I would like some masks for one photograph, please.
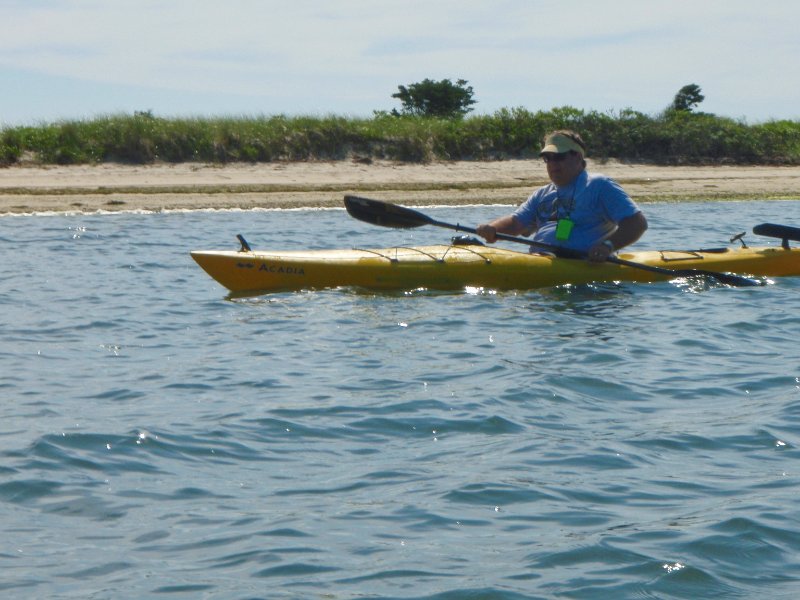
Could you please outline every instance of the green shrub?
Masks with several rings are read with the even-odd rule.
[[[493,114],[451,118],[377,113],[371,118],[284,116],[170,119],[155,117],[149,112],[10,128],[0,130],[0,166],[33,159],[43,164],[85,164],[111,162],[137,164],[195,162],[221,163],[320,160],[339,160],[356,157],[415,162],[438,160],[482,160],[536,157],[546,132],[567,128],[580,132],[588,144],[589,157],[666,164],[800,164],[800,123],[786,120],[749,125],[744,122],[708,114],[685,111],[668,111],[653,117],[630,109],[604,113],[565,106],[535,113],[523,108],[502,109]]]

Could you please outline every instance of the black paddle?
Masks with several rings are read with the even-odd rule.
[[[409,208],[377,200],[350,195],[345,195],[344,202],[347,212],[356,219],[376,225],[395,228],[413,228],[429,225],[476,234],[476,230],[472,228],[436,220],[424,214]],[[724,284],[734,286],[759,286],[764,284],[759,281],[731,274],[695,269],[670,269],[633,262],[612,255],[607,258],[608,262],[674,277],[688,277],[701,276],[714,278]],[[552,252],[561,258],[587,258],[585,253],[519,237],[498,233],[497,238],[506,241],[524,244]]]

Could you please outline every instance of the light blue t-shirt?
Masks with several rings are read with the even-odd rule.
[[[547,244],[585,251],[599,241],[612,234],[620,221],[637,213],[640,209],[616,182],[604,175],[588,173],[584,171],[570,184],[561,188],[551,183],[537,190],[512,214],[527,229],[536,229],[533,239]],[[556,230],[558,219],[569,218],[574,224],[568,239],[563,241],[556,238]]]

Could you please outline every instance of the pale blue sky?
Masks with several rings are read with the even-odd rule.
[[[799,36],[800,4],[795,0],[618,0],[614,1],[566,0],[560,2],[533,0],[318,0],[0,0],[0,126],[150,110],[159,116],[318,115],[370,116],[373,111],[400,107],[391,96],[399,86],[431,78],[467,79],[475,91],[475,113],[489,114],[501,108],[524,107],[532,111],[567,105],[600,112],[630,108],[653,115],[663,109],[684,84],[698,83],[707,97],[700,110],[754,122],[776,119],[800,120]]]

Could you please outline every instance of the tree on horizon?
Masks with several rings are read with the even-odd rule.
[[[682,87],[676,94],[670,107],[671,111],[684,112],[692,112],[694,108],[698,106],[705,98],[699,85],[695,84],[689,84]]]
[[[395,108],[391,114],[395,116],[408,115],[448,118],[461,118],[472,110],[471,105],[475,104],[473,87],[467,85],[467,80],[458,79],[454,85],[451,80],[447,79],[436,81],[426,78],[421,82],[409,84],[408,87],[399,84],[398,91],[391,96],[400,100],[403,106],[401,114]]]

